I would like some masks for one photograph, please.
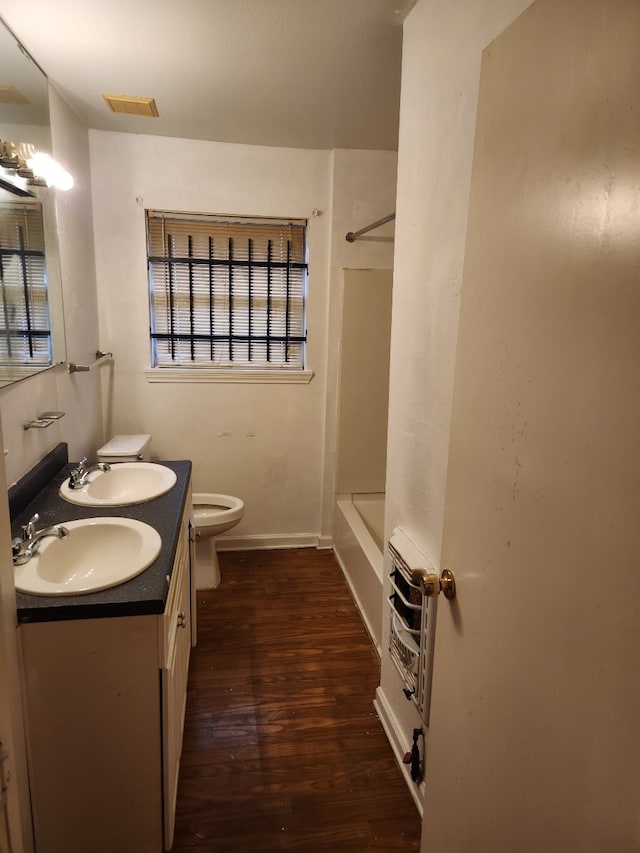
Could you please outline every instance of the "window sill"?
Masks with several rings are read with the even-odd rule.
[[[314,376],[313,370],[236,370],[224,368],[217,369],[163,368],[149,368],[144,371],[145,378],[152,383],[221,383],[244,384],[308,384]]]

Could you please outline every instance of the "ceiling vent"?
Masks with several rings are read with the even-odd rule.
[[[11,85],[4,85],[0,84],[0,103],[5,104],[28,104],[30,102],[21,92]]]
[[[103,94],[102,96],[110,110],[115,113],[125,114],[129,115],[151,117],[158,117],[159,115],[154,98],[109,94]]]

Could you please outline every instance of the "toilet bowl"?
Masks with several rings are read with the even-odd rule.
[[[220,571],[216,548],[216,537],[234,527],[244,516],[244,502],[239,498],[228,495],[212,493],[193,493],[192,498],[194,527],[196,532],[196,557],[195,574],[196,588],[200,589],[217,587],[221,580]]]

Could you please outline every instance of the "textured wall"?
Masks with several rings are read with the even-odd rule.
[[[91,145],[97,272],[102,346],[115,354],[113,381],[106,390],[105,413],[108,432],[149,432],[153,435],[152,453],[161,458],[192,458],[195,490],[238,494],[246,502],[245,518],[232,533],[236,537],[254,537],[253,544],[294,537],[316,540],[322,528],[324,486],[327,472],[333,477],[334,456],[325,452],[325,443],[335,446],[335,422],[325,423],[327,397],[333,399],[335,379],[328,380],[328,359],[332,370],[336,349],[331,320],[336,293],[332,277],[332,231],[336,201],[342,219],[354,227],[345,203],[360,203],[362,216],[368,216],[367,200],[374,190],[394,197],[395,154],[384,152],[349,152],[342,155],[353,165],[344,178],[334,178],[334,152],[268,148],[91,131]],[[149,367],[148,310],[144,208],[309,218],[308,368],[315,372],[310,384],[301,384],[149,383],[143,372]],[[370,260],[373,251],[366,244],[359,257]],[[380,178],[380,162],[393,164]],[[389,258],[389,244],[383,244]]]

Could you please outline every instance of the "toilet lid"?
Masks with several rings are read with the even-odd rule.
[[[151,434],[136,434],[134,435],[117,435],[113,437],[102,447],[98,451],[98,455],[123,456],[134,456],[142,452],[151,439]]]

